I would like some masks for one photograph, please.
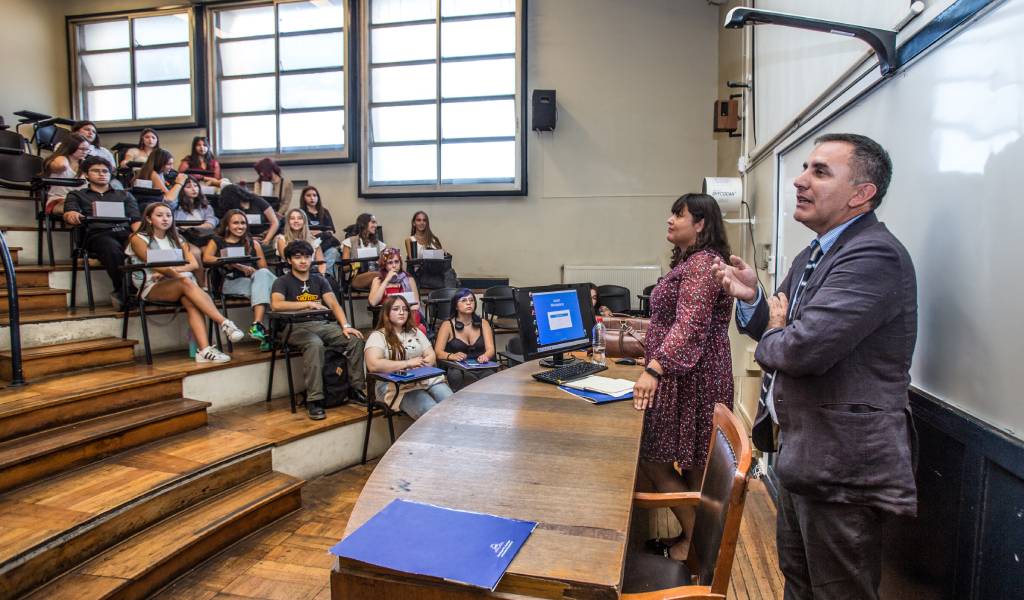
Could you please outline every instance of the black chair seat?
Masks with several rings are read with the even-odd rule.
[[[689,569],[685,563],[648,552],[631,549],[627,554],[625,565],[622,593],[640,593],[668,589],[681,586],[691,585],[690,573]]]

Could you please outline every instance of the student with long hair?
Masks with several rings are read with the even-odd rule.
[[[106,159],[112,166],[116,162],[111,152],[106,148],[102,147],[96,124],[91,121],[86,120],[75,122],[72,126],[70,130],[73,134],[81,135],[90,145],[89,155],[96,156]]]
[[[186,311],[191,332],[195,340],[204,341],[208,339],[205,321],[207,317],[219,325],[223,333],[231,340],[236,342],[244,339],[244,334],[237,326],[218,311],[211,298],[198,285],[194,275],[201,267],[189,249],[189,245],[178,233],[173,220],[172,210],[166,203],[156,202],[146,207],[140,228],[130,236],[128,247],[125,252],[133,263],[145,263],[150,249],[179,249],[188,264],[182,266],[156,268],[134,273],[134,283],[138,287],[142,298],[169,302],[180,301]],[[230,357],[210,345],[196,353],[195,359],[197,363],[230,361]]]
[[[446,254],[444,260],[431,260],[422,262],[411,267],[413,274],[425,288],[441,289],[459,286],[457,275],[452,267],[451,256]],[[438,237],[432,232],[428,215],[423,211],[417,211],[411,221],[410,235],[405,241],[406,257],[423,259],[425,250],[439,250],[444,249]]]
[[[130,148],[126,151],[123,159],[120,164],[122,168],[133,162],[144,163],[155,149],[159,148],[159,135],[153,128],[144,128],[141,132],[137,146]]]
[[[589,286],[590,296],[593,310],[595,316],[613,316],[613,312],[601,303],[598,286],[590,282]]]
[[[489,322],[480,318],[477,314],[477,304],[475,294],[469,288],[460,288],[451,299],[450,313],[452,317],[442,323],[438,331],[434,346],[435,352],[439,359],[451,362],[473,360],[483,363],[491,361],[495,356],[495,348],[493,330]],[[475,369],[467,370],[451,365],[446,373],[450,387],[456,391],[495,372],[493,369]]]
[[[216,265],[221,255],[221,251],[230,247],[242,247],[245,255],[257,257],[256,267],[248,264],[225,264],[222,293],[249,297],[253,310],[254,318],[249,330],[250,336],[261,342],[261,350],[269,349],[269,338],[263,323],[264,316],[271,299],[271,290],[276,277],[267,267],[267,263],[260,244],[254,242],[248,232],[248,221],[245,214],[239,210],[229,210],[224,214],[216,233],[203,251],[203,262],[207,265]]]
[[[428,215],[423,211],[417,211],[412,218],[410,236],[405,241],[406,256],[411,258],[414,257],[422,258],[422,251],[426,249],[442,249],[443,247],[438,237],[432,232]],[[416,244],[416,252],[412,253],[413,245]]]
[[[317,188],[313,186],[307,186],[300,192],[300,209],[305,213],[309,225],[323,228],[318,232],[312,232],[321,242],[321,251],[323,252],[327,273],[334,273],[335,265],[341,257],[341,241],[336,236],[335,226],[331,215],[328,209],[322,205],[320,194]]]
[[[355,225],[349,229],[354,229],[353,233],[342,242],[342,259],[347,260],[351,258],[356,258],[356,250],[362,248],[375,248],[378,255],[386,249],[385,244],[377,239],[377,230],[378,224],[376,219],[372,214],[364,213],[358,216]],[[352,270],[351,287],[359,289],[368,289],[377,275],[378,265],[378,259],[346,266],[345,270]]]
[[[177,202],[178,193],[188,177],[185,173],[178,173],[173,171],[174,164],[173,157],[170,152],[161,148],[157,148],[152,152],[143,166],[136,175],[136,181],[142,180],[151,182],[153,190],[160,190],[163,194],[163,200],[173,205]]]
[[[387,373],[426,366],[436,366],[436,355],[426,335],[415,326],[410,316],[410,307],[403,296],[390,296],[384,301],[377,328],[367,338],[364,349],[366,369],[371,372]],[[453,393],[447,384],[443,375],[439,375],[404,387],[400,396],[394,386],[384,382],[377,382],[375,390],[377,400],[386,403],[393,409],[397,408],[416,420],[439,403],[451,397]]]
[[[379,267],[371,284],[367,301],[370,306],[378,306],[386,298],[392,295],[408,294],[407,300],[411,306],[414,324],[418,327],[422,327],[419,309],[419,292],[417,284],[414,278],[404,271],[400,251],[396,248],[387,248],[380,254]]]
[[[178,172],[185,172],[189,170],[198,170],[210,172],[210,174],[196,175],[204,185],[219,187],[221,183],[221,167],[211,151],[208,139],[203,136],[195,136],[192,141],[190,154],[181,161],[178,167]]]
[[[324,262],[324,256],[320,249],[321,240],[311,234],[304,211],[297,208],[289,210],[285,216],[285,223],[282,233],[278,235],[275,241],[278,256],[284,258],[284,249],[292,241],[300,240],[308,242],[313,249],[313,260],[321,262],[316,269],[321,275],[325,275],[329,272],[327,266]]]
[[[72,179],[81,178],[80,166],[82,161],[88,156],[91,146],[85,138],[78,134],[71,134],[65,142],[59,145],[56,150],[43,162],[41,176],[46,177]],[[66,197],[71,190],[64,186],[53,186],[48,188],[45,212],[59,214],[63,212]]]
[[[272,191],[270,195],[278,199],[276,210],[277,214],[283,214],[290,208],[293,192],[293,183],[289,180],[284,178],[281,168],[272,158],[266,157],[256,162],[254,166],[257,176],[254,192],[262,197],[261,184],[267,182],[272,184]]]
[[[203,264],[202,255],[203,250],[214,234],[219,221],[216,216],[206,197],[202,192],[199,182],[194,178],[189,176],[179,192],[177,199],[177,205],[173,212],[173,216],[180,233],[189,243],[189,247],[198,264]],[[206,287],[205,269],[199,269],[196,273],[196,277],[201,287]],[[201,225],[182,227],[177,224],[182,221],[202,221]]]

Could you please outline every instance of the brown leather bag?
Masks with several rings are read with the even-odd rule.
[[[602,318],[606,329],[605,338],[606,356],[610,358],[641,358],[645,356],[645,345],[644,341],[650,320],[645,318],[638,318],[621,315]]]

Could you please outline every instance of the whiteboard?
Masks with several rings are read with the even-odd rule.
[[[847,132],[865,134],[888,149],[894,164],[893,181],[877,214],[911,252],[918,278],[919,332],[911,373],[913,386],[1024,440],[1024,400],[1020,392],[1024,371],[1024,106],[1024,0],[1010,0],[983,15],[814,133]],[[778,155],[778,230],[780,281],[792,258],[813,239],[813,233],[792,219],[794,197],[792,183],[813,146],[813,136]]]

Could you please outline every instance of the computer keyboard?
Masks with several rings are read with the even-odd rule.
[[[606,366],[594,363],[581,361],[578,361],[567,365],[553,369],[532,374],[533,378],[541,382],[557,385],[586,377],[602,371],[607,370]]]

